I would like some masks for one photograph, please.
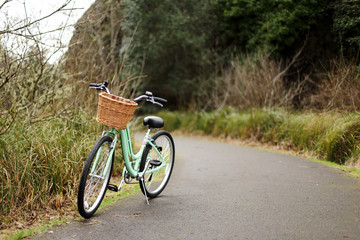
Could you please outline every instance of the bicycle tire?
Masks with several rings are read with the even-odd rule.
[[[140,187],[144,195],[146,190],[146,195],[150,198],[154,198],[158,196],[165,188],[170,178],[173,169],[175,158],[175,151],[174,142],[172,137],[169,132],[165,131],[159,131],[152,136],[152,140],[159,149],[159,147],[166,163],[166,166],[161,168],[157,171],[153,173],[144,175],[144,182],[145,188],[140,180]],[[147,145],[142,155],[139,171],[141,172],[144,171],[147,161],[155,159],[156,160],[160,160],[159,154],[149,145]],[[149,169],[152,167],[151,165],[147,168]]]
[[[78,210],[81,216],[85,218],[90,218],[96,211],[100,205],[105,195],[109,181],[111,176],[113,166],[115,151],[113,153],[109,168],[108,168],[106,173],[101,173],[104,169],[109,158],[110,146],[113,140],[108,136],[104,136],[97,141],[90,152],[88,156],[82,172],[78,190],[78,197],[77,202]],[[98,161],[93,161],[97,155],[98,157]],[[93,163],[97,164],[94,167]],[[91,169],[93,173],[90,172]]]

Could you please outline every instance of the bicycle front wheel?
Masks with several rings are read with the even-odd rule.
[[[143,193],[147,195],[148,197],[153,198],[159,195],[163,191],[167,184],[171,175],[174,163],[175,157],[175,152],[173,139],[169,132],[164,131],[160,131],[152,136],[153,142],[157,149],[157,151],[151,146],[149,145],[145,148],[141,159],[140,168],[140,172],[144,171],[145,166],[149,165],[144,177],[144,186],[140,181],[140,187]],[[158,165],[162,159],[162,157],[166,165],[158,166]],[[154,165],[150,164],[154,162]],[[150,161],[148,165],[147,163]]]
[[[96,143],[89,154],[82,172],[78,192],[78,199],[77,203],[79,212],[82,217],[86,218],[90,218],[96,211],[100,205],[105,195],[111,174],[112,170],[115,151],[110,159],[109,153],[110,155],[110,147],[112,142],[112,138],[108,136],[104,136]]]

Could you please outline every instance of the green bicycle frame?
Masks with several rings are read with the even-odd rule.
[[[153,142],[149,139],[150,133],[150,128],[146,133],[143,140],[140,150],[135,154],[134,154],[131,141],[129,128],[128,125],[125,129],[121,130],[116,130],[115,128],[111,128],[111,130],[103,133],[103,135],[110,136],[114,137],[113,141],[110,147],[110,151],[108,156],[108,160],[104,170],[105,174],[110,166],[111,160],[114,153],[115,148],[117,141],[117,131],[120,136],[121,143],[123,156],[126,170],[127,170],[131,177],[135,178],[145,173],[139,171],[139,167],[141,160],[142,155],[144,151],[146,145],[150,145],[157,152],[161,159],[162,163],[161,165],[153,169],[149,169],[146,173],[151,173],[160,169],[166,166],[166,163],[162,155],[158,149]],[[94,167],[99,158],[99,153],[96,157]],[[125,173],[125,169],[124,168],[123,177]],[[92,168],[92,173],[94,170]]]

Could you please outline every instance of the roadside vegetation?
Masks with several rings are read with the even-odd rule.
[[[223,109],[209,112],[203,111],[192,113],[162,111],[158,115],[164,118],[166,123],[165,128],[171,131],[178,130],[184,132],[223,138],[238,139],[246,141],[263,143],[277,146],[281,149],[290,150],[303,153],[308,153],[312,156],[339,164],[343,164],[353,167],[360,168],[360,113],[349,113],[327,112],[318,113],[309,111],[305,112],[290,111],[282,108],[278,108],[266,109],[256,108],[248,110],[238,111],[231,107],[227,107]]]
[[[53,16],[38,18],[10,19],[5,11],[12,1],[6,0],[0,6],[0,13],[4,18],[0,34],[0,230],[10,228],[23,229],[51,211],[61,215],[66,210],[73,211],[79,177],[85,159],[103,127],[94,120],[97,103],[96,93],[88,90],[88,83],[109,81],[111,92],[128,98],[148,90],[169,100],[167,110],[158,114],[165,119],[167,129],[221,137],[255,141],[301,152],[308,152],[322,159],[359,168],[360,162],[360,64],[359,60],[360,38],[360,1],[314,0],[291,1],[223,0],[198,1],[194,0],[138,0],[97,0],[75,24],[73,36],[65,53],[55,61],[50,60],[65,46],[61,41],[61,31],[68,26],[59,26],[58,46],[48,47],[44,33],[37,23]],[[68,13],[71,0],[65,0],[55,12]],[[154,113],[154,109],[145,106],[138,114]]]
[[[3,169],[1,175],[2,184],[1,189],[1,227],[4,228],[7,223],[11,222],[12,218],[21,215],[26,218],[31,218],[34,211],[48,207],[57,209],[61,211],[61,208],[75,200],[69,198],[74,196],[79,177],[79,173],[90,149],[97,136],[92,133],[97,132],[101,132],[101,126],[89,118],[85,119],[79,115],[64,119],[56,119],[36,123],[29,125],[21,121],[16,121],[0,141],[1,165]]]

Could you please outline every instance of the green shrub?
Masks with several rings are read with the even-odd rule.
[[[177,119],[177,124],[178,128],[172,128],[172,130],[178,129],[187,132],[195,132],[216,137],[227,137],[248,140],[248,139],[276,145],[285,144],[294,150],[301,151],[307,151],[327,160],[341,164],[349,162],[356,164],[360,155],[360,114],[342,114],[334,112],[315,113],[311,112],[291,112],[284,109],[254,109],[238,112],[228,107],[221,110],[211,112],[183,113],[177,112],[161,114],[167,122],[166,116]]]
[[[173,112],[167,111],[163,111],[159,113],[158,116],[163,118],[166,119],[165,126],[164,126],[168,131],[172,131],[177,129],[180,127],[181,121],[181,116],[178,115],[180,114],[176,114]]]
[[[320,140],[318,146],[323,154],[327,159],[327,160],[341,164],[343,164],[347,161],[352,158],[354,153],[356,153],[360,143],[360,117],[354,114],[350,114],[342,118],[337,119],[324,135],[323,139]]]

